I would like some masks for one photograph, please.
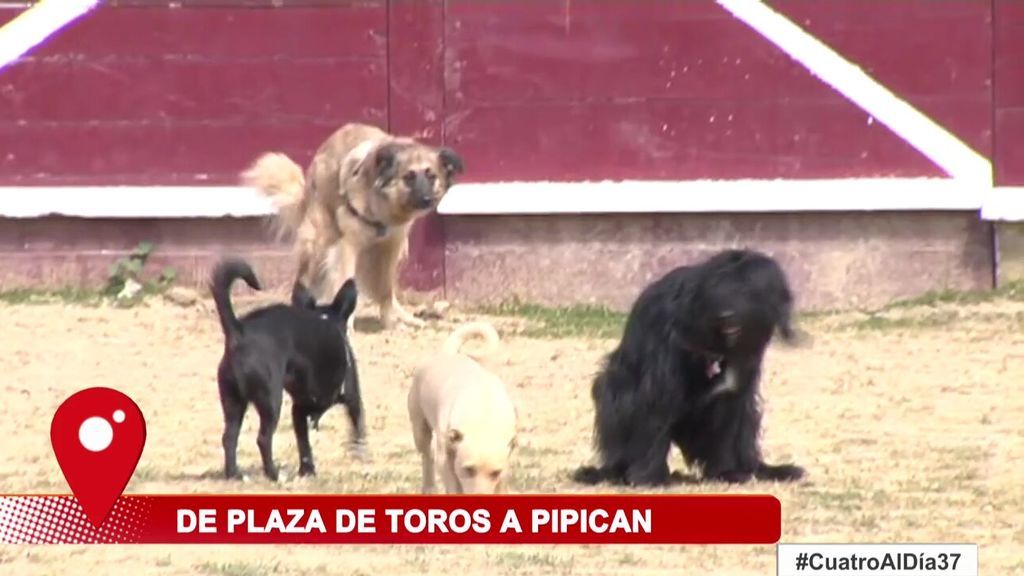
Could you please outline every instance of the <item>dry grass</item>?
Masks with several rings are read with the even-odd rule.
[[[804,319],[814,343],[803,349],[774,348],[769,357],[764,389],[766,400],[765,449],[771,460],[795,460],[810,469],[811,480],[801,485],[687,486],[678,490],[772,492],[783,501],[783,542],[978,542],[985,574],[1024,573],[1024,394],[1024,305],[1010,301],[940,302],[894,308],[880,315],[840,314]],[[148,444],[128,492],[411,492],[419,488],[418,468],[403,406],[412,367],[438,346],[455,317],[420,333],[357,334],[356,350],[364,377],[371,462],[351,462],[342,447],[348,429],[341,410],[329,412],[313,439],[320,477],[272,486],[260,477],[253,414],[247,418],[239,457],[252,482],[241,484],[221,481],[221,416],[213,377],[222,341],[210,307],[181,308],[158,302],[127,310],[92,305],[20,302],[2,305],[4,325],[0,335],[0,369],[5,418],[0,422],[0,492],[46,492],[67,490],[47,441],[50,418],[59,403],[75,390],[99,384],[127,391],[143,408],[149,427]],[[250,547],[24,547],[0,546],[0,574],[131,574],[228,576],[370,574],[773,574],[776,568],[774,547]],[[589,380],[602,354],[608,350],[618,317],[567,316],[571,329],[534,311],[519,319],[495,317],[506,334],[506,346],[496,359],[496,369],[510,384],[521,413],[522,438],[510,489],[523,492],[568,492],[580,489],[567,480],[570,470],[591,458]],[[276,439],[277,455],[293,476],[298,460],[287,415]]]

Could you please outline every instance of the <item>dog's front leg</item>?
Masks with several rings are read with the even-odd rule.
[[[455,464],[453,458],[445,448],[441,447],[435,450],[434,460],[440,462],[441,476],[447,494],[458,494],[462,492],[460,483],[454,469]]]
[[[435,493],[436,487],[436,477],[434,452],[429,448],[421,452],[422,476],[422,493],[427,494]]]
[[[357,270],[359,276],[371,297],[379,306],[381,323],[385,329],[392,329],[397,323],[416,328],[424,327],[426,323],[404,309],[397,299],[396,286],[399,273],[399,263],[407,245],[407,231],[397,231],[390,237],[367,247],[360,255],[360,260]]]
[[[358,369],[353,359],[347,370],[344,385],[346,389],[342,401],[348,414],[351,428],[350,435],[350,446],[353,456],[359,460],[367,460],[366,443],[365,418],[361,396]],[[346,346],[350,345],[346,341]],[[354,357],[350,354],[349,358]]]
[[[308,421],[309,415],[306,410],[294,402],[292,405],[292,412],[293,426],[296,438],[300,459],[299,476],[315,476],[315,466],[309,436],[309,425]]]
[[[669,435],[665,433],[653,439],[644,455],[629,464],[626,471],[626,483],[633,486],[660,486],[670,483],[670,472],[667,460],[671,445]]]
[[[436,489],[435,456],[435,449],[432,442],[433,432],[426,420],[414,412],[410,412],[410,419],[412,426],[414,442],[416,448],[421,457],[422,469],[422,493],[427,494],[433,493]]]

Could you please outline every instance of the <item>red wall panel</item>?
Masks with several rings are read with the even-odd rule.
[[[995,150],[994,159],[996,184],[1006,186],[1024,186],[1024,72],[1024,4],[1018,0],[994,0],[995,4]]]
[[[895,2],[887,0],[769,0],[772,6],[857,65],[888,88],[957,136],[982,155],[989,156],[992,150],[992,0],[902,0]]]
[[[752,30],[712,2],[537,2],[450,0],[446,20],[446,138],[467,150],[475,179],[758,178],[787,178],[941,175],[941,171],[900,139]],[[991,44],[987,9],[979,2],[863,2],[854,0],[827,2],[775,2],[810,23],[849,18],[854,25],[833,35],[839,44],[850,43],[868,18],[879,24],[881,34],[860,36],[869,61],[908,36],[918,37],[917,45],[887,52],[888,65],[909,81],[897,84],[981,151],[988,154],[990,134],[990,68],[984,59]],[[953,57],[952,71],[937,75],[922,64],[921,49],[933,60],[950,39],[963,40],[963,53]],[[867,4],[864,15],[852,9]]]
[[[412,135],[434,145],[443,144],[444,88],[444,0],[390,1],[388,16],[388,44],[389,86],[388,94],[389,128],[396,133]],[[426,291],[442,288],[444,284],[445,243],[444,228],[440,217],[435,214],[422,219],[410,230],[409,257],[402,273],[402,283],[414,289]]]
[[[85,16],[0,74],[0,141],[18,143],[0,162],[0,184],[96,183],[139,184],[235,184],[239,170],[262,150],[282,150],[304,164],[325,136],[344,121],[358,120],[387,125],[387,13],[386,0],[369,0],[326,5],[277,8],[204,7],[200,8],[105,7]]]

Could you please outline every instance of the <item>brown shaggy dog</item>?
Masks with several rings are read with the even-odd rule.
[[[321,145],[304,175],[300,166],[282,153],[267,153],[258,158],[242,175],[243,184],[254,187],[274,202],[278,213],[276,220],[279,234],[293,237],[298,258],[297,281],[307,286],[317,299],[329,298],[346,279],[355,278],[359,291],[379,305],[381,321],[385,328],[393,327],[396,322],[418,327],[424,324],[400,305],[396,297],[398,264],[407,253],[409,232],[414,221],[436,208],[457,175],[463,172],[463,161],[455,151],[445,147],[435,148],[407,138],[393,136],[373,126],[354,123],[342,126]]]

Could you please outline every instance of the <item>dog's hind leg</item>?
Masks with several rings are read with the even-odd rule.
[[[298,476],[315,476],[315,466],[309,436],[309,412],[298,404],[293,402],[292,407],[292,414],[293,426],[296,438],[300,461]]]
[[[224,417],[224,431],[222,437],[222,443],[224,454],[224,469],[225,477],[229,479],[240,479],[241,475],[237,466],[237,448],[240,431],[248,403],[241,393],[233,374],[233,368],[226,358],[218,367],[218,389]]]
[[[222,437],[222,444],[224,452],[224,470],[226,479],[241,479],[237,464],[237,448],[239,436],[247,405],[244,400],[236,398],[222,399],[225,427]]]
[[[260,424],[257,439],[257,443],[261,456],[265,475],[274,482],[278,481],[279,473],[273,457],[273,439],[279,421],[282,404],[283,386],[278,384],[266,391],[260,401],[254,401],[260,418]]]

